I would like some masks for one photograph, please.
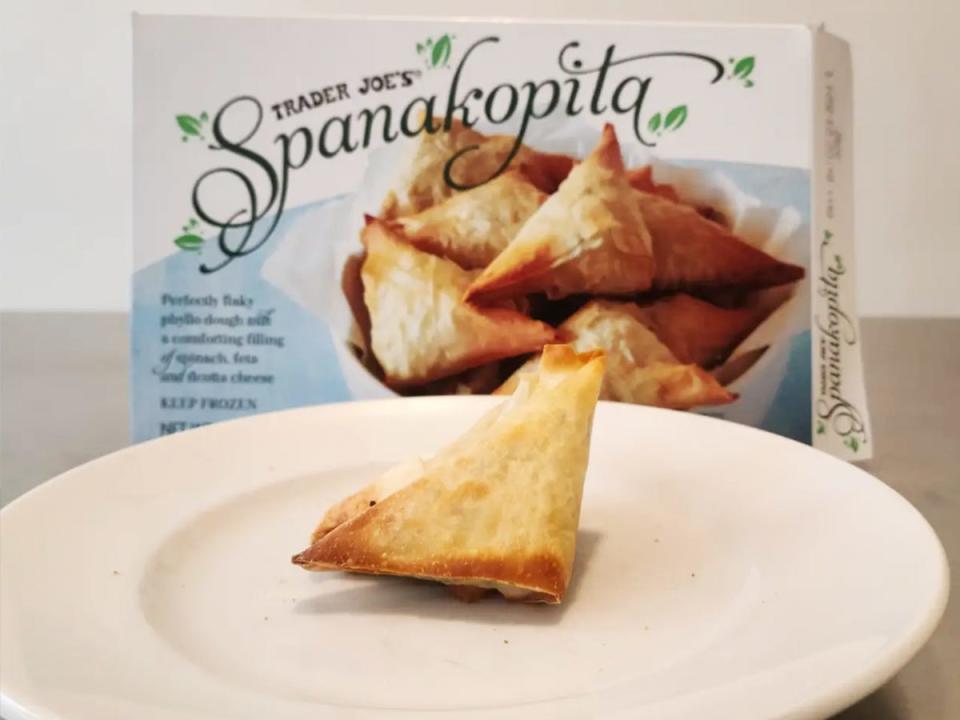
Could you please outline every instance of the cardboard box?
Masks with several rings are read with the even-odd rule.
[[[614,359],[605,391],[608,399],[696,411],[770,430],[856,460],[871,456],[872,442],[862,377],[853,276],[851,74],[848,46],[821,30],[806,27],[454,20],[225,18],[139,15],[134,18],[135,267],[132,330],[132,436],[137,441],[243,415],[319,403],[419,394],[488,393],[508,385],[547,339],[606,349]]]

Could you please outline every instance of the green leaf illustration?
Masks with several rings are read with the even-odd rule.
[[[180,128],[189,135],[200,136],[201,121],[190,115],[183,114],[176,116],[176,120]]]
[[[657,113],[653,116],[652,116],[648,122],[648,127],[651,132],[656,132],[660,128],[661,122],[661,114]]]
[[[820,419],[817,424],[816,433],[820,435],[824,434],[826,430],[826,424]]]
[[[449,35],[443,35],[434,45],[432,50],[431,59],[433,67],[437,67],[445,63],[449,59],[451,51],[451,40]]]
[[[745,79],[749,77],[753,70],[755,65],[755,59],[752,55],[741,59],[735,65],[733,73],[735,77]]]
[[[857,452],[860,446],[859,442],[856,437],[850,435],[845,442],[845,443],[852,451]]]
[[[418,54],[422,52],[424,48],[423,44],[419,42],[416,45],[416,50]]]
[[[685,122],[687,117],[687,105],[681,105],[673,108],[666,116],[664,124],[664,129],[678,130]]]
[[[202,237],[194,234],[185,234],[176,238],[174,242],[180,249],[193,252],[199,252],[203,245],[204,241]]]
[[[203,111],[200,116],[200,120],[204,122],[208,120],[208,115],[206,111]]]

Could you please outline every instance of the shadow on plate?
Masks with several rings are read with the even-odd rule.
[[[578,534],[577,553],[572,576],[563,603],[559,605],[512,603],[493,591],[477,602],[467,604],[457,600],[442,584],[408,578],[387,576],[351,575],[353,587],[326,593],[301,600],[295,607],[295,612],[301,614],[387,614],[421,616],[442,620],[463,621],[490,624],[552,625],[559,622],[568,608],[574,604],[581,584],[588,573],[590,562],[603,535],[596,531],[580,530]],[[318,583],[329,583],[335,578],[326,572],[314,575]]]

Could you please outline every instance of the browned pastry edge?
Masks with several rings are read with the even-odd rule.
[[[347,570],[371,574],[410,576],[458,585],[469,585],[474,582],[494,583],[531,590],[544,596],[542,602],[557,603],[562,601],[568,580],[561,561],[552,555],[539,554],[507,558],[475,556],[440,560],[424,563],[405,563],[370,552],[349,542],[349,534],[335,531],[325,536],[321,541],[293,557],[293,563],[311,570]],[[346,525],[363,524],[365,515],[360,515]]]

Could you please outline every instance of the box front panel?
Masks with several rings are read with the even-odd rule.
[[[615,128],[624,165],[637,190],[665,202],[666,219],[644,218],[645,232],[626,227],[626,236],[644,238],[653,257],[675,253],[657,272],[677,264],[674,280],[625,287],[584,281],[559,293],[527,288],[506,299],[512,310],[562,328],[578,312],[610,302],[653,335],[669,365],[709,374],[725,392],[723,401],[672,397],[647,367],[622,338],[613,343],[631,363],[615,399],[694,409],[810,441],[810,273],[777,273],[776,267],[810,267],[811,34],[802,28],[491,22],[141,17],[135,18],[135,265],[132,337],[133,437],[140,440],[232,417],[308,404],[408,394],[491,391],[527,359],[530,347],[448,363],[457,346],[477,341],[454,321],[473,311],[415,274],[374,313],[362,286],[364,216],[411,214],[411,207],[390,210],[389,198],[410,198],[418,185],[441,186],[432,208],[448,195],[465,195],[510,169],[560,156],[579,167],[595,147],[606,122]],[[424,145],[457,132],[460,123],[478,132],[442,157],[424,166]],[[474,276],[484,268],[433,248],[445,278]],[[412,381],[397,382],[378,337],[400,338],[390,346],[402,366],[421,365]],[[624,219],[617,212],[593,241],[612,243]],[[498,233],[481,223],[469,242],[482,243]],[[565,187],[541,187],[537,189],[563,206]],[[478,161],[492,142],[499,150],[489,168]],[[487,206],[446,213],[497,215]],[[517,197],[496,200],[499,216]],[[592,242],[581,226],[580,253]]]

